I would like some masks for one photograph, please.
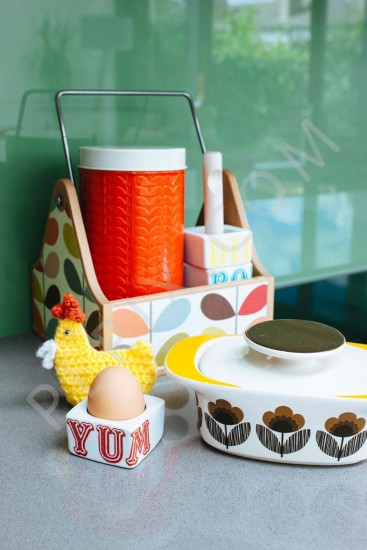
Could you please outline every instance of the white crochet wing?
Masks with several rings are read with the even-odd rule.
[[[37,351],[35,355],[39,358],[43,359],[42,366],[46,369],[52,369],[54,366],[54,360],[56,353],[57,345],[54,339],[47,340]]]

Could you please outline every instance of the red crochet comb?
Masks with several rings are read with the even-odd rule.
[[[83,322],[85,319],[85,315],[79,307],[78,301],[74,298],[72,294],[65,294],[64,298],[62,303],[56,305],[51,308],[51,313],[55,318],[60,319],[65,319],[67,318],[79,322]]]

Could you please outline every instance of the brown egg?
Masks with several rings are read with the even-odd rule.
[[[124,368],[119,366],[112,366],[104,369],[96,376],[89,390],[88,403],[88,411],[91,415],[102,419],[119,421],[134,418],[141,414],[145,409],[145,405],[144,396],[140,385],[138,381],[131,372]]]

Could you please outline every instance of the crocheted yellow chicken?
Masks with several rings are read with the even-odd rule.
[[[67,400],[71,405],[75,405],[88,396],[90,386],[97,374],[106,367],[118,365],[127,369],[139,380],[144,393],[148,393],[156,380],[156,367],[153,357],[151,345],[143,340],[139,341],[129,349],[109,351],[98,351],[91,347],[86,333],[82,324],[86,317],[79,307],[77,300],[70,294],[66,294],[62,303],[55,306],[51,309],[52,315],[59,320],[54,340],[47,340],[39,349],[35,355],[43,359],[42,366],[50,370],[54,365],[59,382]]]

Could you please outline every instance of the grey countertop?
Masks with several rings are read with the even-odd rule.
[[[367,462],[351,466],[330,468],[285,465],[254,461],[220,453],[203,443],[196,428],[197,418],[194,394],[162,376],[152,392],[166,400],[166,423],[163,439],[148,457],[134,469],[128,470],[97,463],[71,455],[67,449],[65,414],[70,408],[63,397],[58,397],[59,389],[54,371],[44,371],[34,354],[41,341],[33,334],[0,340],[0,422],[1,498],[0,531],[2,548],[124,548],[171,549],[243,548],[247,550],[278,549],[342,549],[365,550],[367,546]],[[56,407],[47,417],[39,412],[53,406],[54,399]]]

